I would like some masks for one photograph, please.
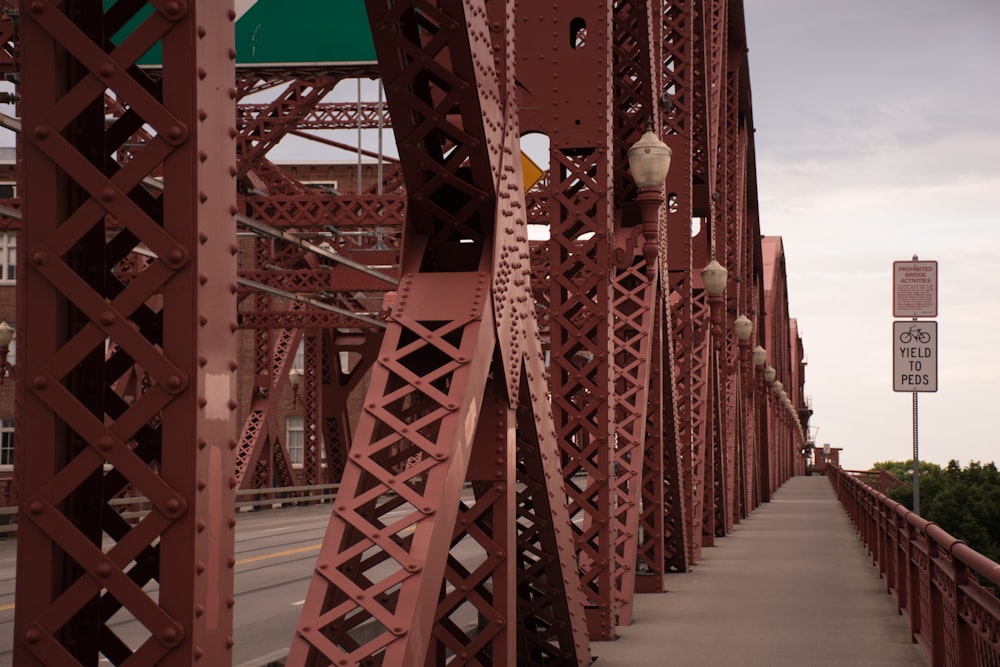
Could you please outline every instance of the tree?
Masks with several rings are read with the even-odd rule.
[[[920,462],[920,492],[921,514],[924,518],[937,524],[948,533],[994,561],[1000,561],[1000,472],[993,462],[985,464],[973,460],[964,470],[956,460],[951,460],[944,468],[932,463]],[[876,470],[886,470],[904,482],[905,486],[896,487],[887,493],[890,498],[912,509],[912,460],[876,462],[872,468]]]

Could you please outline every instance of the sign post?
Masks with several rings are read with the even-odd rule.
[[[913,469],[912,474],[913,498],[913,511],[920,515],[919,490],[918,403],[919,392],[937,392],[937,322],[918,319],[937,317],[938,294],[937,261],[920,261],[915,254],[911,261],[897,261],[893,263],[893,316],[897,318],[913,318],[908,321],[893,321],[893,389],[897,392],[912,392]]]

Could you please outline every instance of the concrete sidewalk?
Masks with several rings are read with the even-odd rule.
[[[681,666],[859,666],[870,667],[926,666],[928,662],[910,638],[905,619],[897,613],[894,599],[888,593],[826,477],[795,477],[785,484],[770,503],[760,507],[726,538],[716,540],[717,547],[703,549],[703,558],[690,573],[667,575],[668,594],[637,594],[633,625],[619,629],[620,639],[612,642],[592,642],[592,654],[598,658],[594,667]]]

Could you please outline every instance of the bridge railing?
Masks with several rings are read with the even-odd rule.
[[[936,524],[926,520],[842,469],[829,464],[826,470],[841,502],[852,520],[895,600],[899,610],[908,620],[913,640],[918,644],[932,665],[949,667],[1000,666],[1000,600],[990,588],[990,584],[1000,591],[1000,565],[953,537]]]

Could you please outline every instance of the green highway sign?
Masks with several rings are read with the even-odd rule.
[[[364,0],[236,0],[237,15],[235,41],[238,68],[263,68],[267,67],[368,64],[377,62],[371,35]],[[149,4],[113,38],[117,44],[154,10]],[[161,48],[158,43],[138,61],[141,66],[159,66],[162,62]],[[115,4],[116,0],[104,0],[105,10]]]

